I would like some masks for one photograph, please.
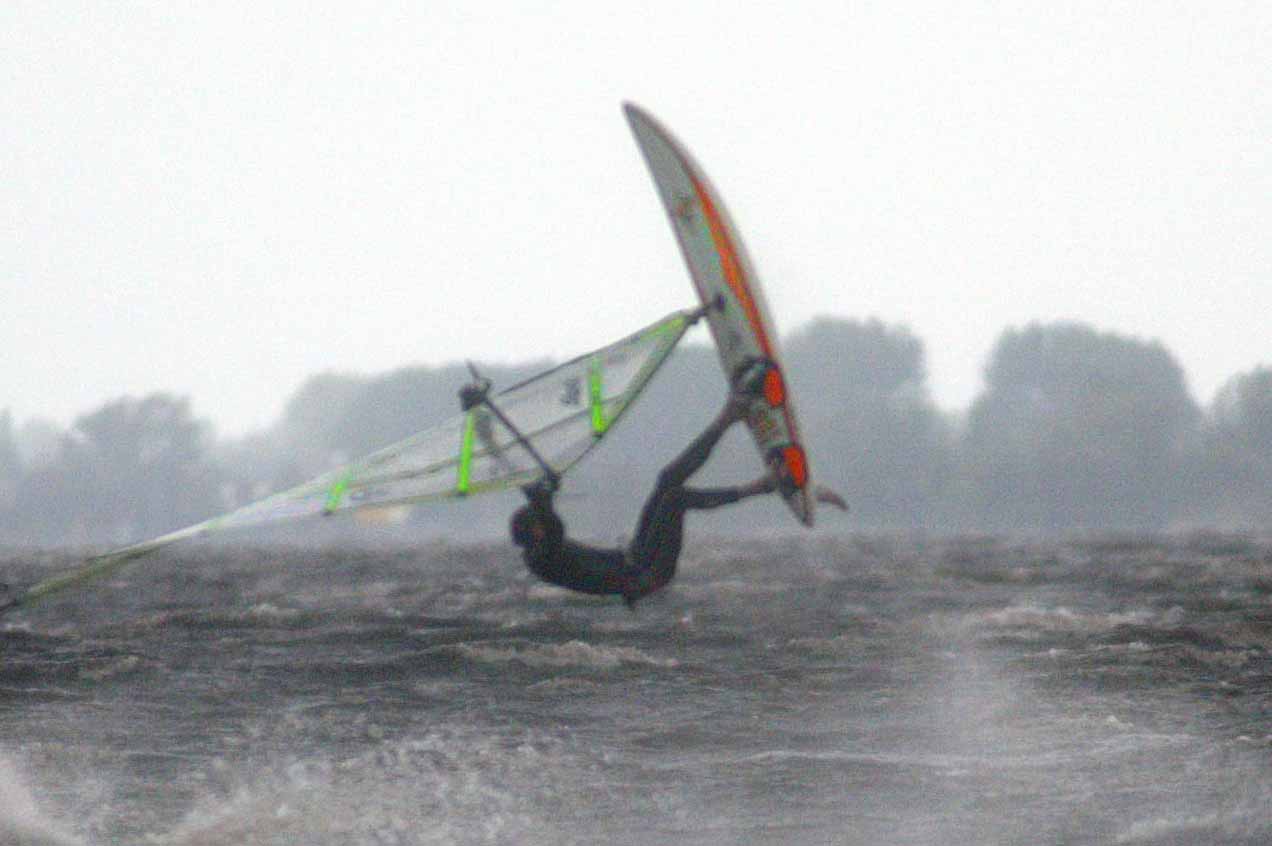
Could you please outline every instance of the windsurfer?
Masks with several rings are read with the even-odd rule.
[[[637,600],[666,586],[674,577],[682,546],[685,514],[692,510],[709,510],[779,490],[779,482],[773,471],[741,487],[697,488],[687,487],[688,479],[704,465],[715,445],[732,424],[744,419],[757,387],[733,390],[716,418],[678,457],[660,472],[655,489],[644,504],[634,539],[626,549],[594,547],[567,539],[563,522],[551,505],[556,486],[548,479],[523,488],[529,502],[513,514],[509,526],[514,543],[521,547],[527,567],[542,580],[586,594],[621,595],[630,608]],[[832,491],[819,487],[816,492],[818,500],[846,510],[845,501]],[[750,384],[758,386],[762,380],[755,379]]]

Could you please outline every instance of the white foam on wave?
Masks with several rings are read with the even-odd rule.
[[[477,621],[505,631],[510,631],[549,624],[561,620],[558,612],[540,612],[514,607],[506,609],[496,609],[486,612],[473,614],[473,619]]]
[[[142,660],[138,655],[124,655],[117,657],[102,664],[82,670],[80,675],[83,679],[100,682],[122,676],[126,676],[133,673],[141,666]]]
[[[511,600],[517,599],[516,593],[522,593],[525,599],[540,602],[558,602],[564,599],[576,598],[578,594],[573,594],[565,588],[541,582],[532,582],[519,591],[508,590],[504,592],[504,598]]]
[[[232,627],[286,626],[295,624],[306,613],[296,608],[281,607],[271,602],[264,601],[243,609],[196,610],[190,609],[160,611],[135,618],[119,624],[118,631],[127,634],[135,632],[139,633],[171,627],[196,626]]]
[[[1125,832],[1118,835],[1115,844],[1155,843],[1165,837],[1176,839],[1183,835],[1201,836],[1206,835],[1213,835],[1222,821],[1220,816],[1214,812],[1193,816],[1183,816],[1134,822]]]
[[[529,685],[528,690],[545,693],[588,694],[594,694],[601,686],[597,682],[577,677],[554,677]]]
[[[813,637],[795,638],[788,641],[787,645],[792,649],[816,655],[833,656],[839,656],[859,652],[861,648],[861,637],[857,635],[839,635],[826,638]]]
[[[252,606],[242,614],[242,619],[249,622],[274,624],[295,622],[302,614],[302,610],[292,608],[282,608],[270,602],[261,602]]]
[[[1027,604],[1012,606],[994,611],[982,612],[973,615],[968,622],[973,626],[994,629],[1027,629],[1055,633],[1084,633],[1106,631],[1122,625],[1146,625],[1154,621],[1157,615],[1147,611],[1136,611],[1104,613],[1092,613],[1076,611],[1064,606],[1048,607]]]
[[[38,807],[29,789],[11,763],[0,758],[0,842],[6,846],[79,846],[84,842],[73,837]]]
[[[448,701],[463,693],[465,686],[462,682],[451,680],[435,680],[433,681],[423,681],[413,684],[412,688],[418,696],[428,699],[432,699]]]
[[[600,633],[625,635],[645,629],[649,626],[648,616],[641,616],[637,614],[625,614],[621,616],[591,622],[591,626],[594,631]],[[692,614],[686,613],[677,622],[677,627],[686,628],[692,627],[694,623]]]
[[[780,767],[792,770],[799,770],[811,764],[832,764],[874,768],[928,770],[932,775],[953,779],[961,779],[977,773],[985,774],[992,765],[1001,768],[1014,764],[1019,768],[1045,765],[1046,757],[1034,756],[1013,758],[999,754],[967,754],[917,751],[910,753],[875,751],[769,749],[744,755],[721,757],[716,764],[729,767],[746,766]]]
[[[224,795],[207,795],[170,834],[149,836],[147,842],[169,846],[280,846],[301,843],[311,846],[377,846],[384,844],[522,843],[541,844],[564,842],[547,808],[561,797],[576,797],[594,788],[600,776],[595,762],[559,740],[531,735],[501,736],[476,730],[440,729],[415,738],[382,743],[354,758],[269,762],[243,770],[240,784]]]
[[[1266,818],[1266,809],[1241,808],[1236,810],[1219,812],[1200,811],[1195,813],[1182,812],[1148,820],[1140,820],[1130,824],[1113,842],[1119,844],[1197,843],[1201,844],[1220,843],[1267,843],[1272,835],[1272,827]]]
[[[151,835],[150,842],[188,846],[219,846],[234,843],[283,843],[288,838],[299,838],[294,842],[301,842],[312,833],[316,808],[312,804],[318,793],[311,784],[306,790],[294,784],[280,784],[252,788],[242,788],[229,797],[205,800],[205,804],[191,811],[175,829],[164,837]]]
[[[10,617],[4,619],[0,626],[0,632],[11,633],[19,633],[27,635],[32,634],[36,631],[28,620],[20,618],[14,618]]]
[[[1191,755],[1190,765],[1206,772],[1206,791],[1181,797],[1173,804],[1140,813],[1131,813],[1123,830],[1116,836],[1115,843],[1128,844],[1236,843],[1241,844],[1272,843],[1272,782],[1269,778],[1263,750],[1251,750],[1215,740],[1215,757]]]
[[[686,581],[677,586],[678,593],[687,600],[720,602],[723,598],[734,597],[748,598],[758,596],[766,596],[785,593],[789,590],[789,585],[784,582],[768,580],[729,578],[714,579],[716,580],[694,582]]]
[[[596,646],[577,639],[562,643],[550,644],[528,643],[468,643],[449,645],[436,648],[458,652],[464,658],[475,662],[497,664],[518,663],[531,667],[562,668],[577,667],[587,669],[613,669],[626,665],[638,665],[668,668],[679,666],[679,662],[673,658],[656,658],[634,647],[616,646]]]

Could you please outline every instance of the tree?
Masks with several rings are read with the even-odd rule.
[[[1249,525],[1265,525],[1272,516],[1272,368],[1264,366],[1232,378],[1219,390],[1212,405],[1205,454],[1213,508],[1221,522],[1234,522]]]
[[[854,523],[877,526],[906,527],[929,525],[941,518],[937,511],[941,492],[949,480],[950,458],[948,429],[927,393],[923,343],[905,327],[887,325],[876,319],[865,321],[819,318],[787,339],[786,356],[816,476],[841,489],[853,506]]]
[[[103,541],[119,543],[156,535],[212,515],[221,507],[220,476],[205,455],[211,432],[205,423],[192,419],[188,400],[155,393],[142,399],[122,398],[77,419],[71,431],[63,439],[56,460],[29,473],[19,493],[16,511],[29,533],[56,543]]]
[[[23,472],[14,434],[11,413],[7,410],[0,414],[0,534],[8,534],[8,524],[12,518],[11,514],[16,498],[16,492]]]
[[[1159,342],[1144,342],[1070,322],[1008,330],[999,338],[986,371],[986,389],[970,410],[963,451],[978,511],[990,526],[1053,529],[1106,527],[1151,528],[1167,525],[1188,495],[1189,458],[1199,432],[1200,412],[1186,391],[1181,367]]]

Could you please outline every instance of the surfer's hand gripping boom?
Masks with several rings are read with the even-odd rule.
[[[521,489],[527,500],[533,505],[542,507],[550,505],[554,494],[559,484],[559,478],[553,479],[545,476],[531,483],[524,485]]]
[[[460,389],[459,394],[462,410],[467,412],[480,405],[485,406],[514,437],[539,466],[544,474],[538,484],[546,485],[549,493],[556,490],[560,483],[560,475],[538,452],[519,429],[490,398],[489,393],[492,386],[491,380],[480,375],[474,364],[470,361],[466,363],[473,378],[472,382]]]

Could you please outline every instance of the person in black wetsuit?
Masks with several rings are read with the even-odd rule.
[[[660,472],[655,488],[643,507],[635,537],[626,549],[595,547],[566,539],[564,524],[552,507],[553,484],[541,482],[523,488],[529,502],[511,515],[510,528],[513,542],[523,548],[524,562],[535,575],[552,584],[589,594],[620,595],[631,608],[636,600],[662,588],[674,578],[682,546],[685,514],[691,510],[708,510],[776,491],[779,483],[772,471],[746,485],[720,488],[692,488],[685,485],[691,476],[704,465],[715,445],[731,425],[743,419],[751,399],[751,392],[736,390],[731,393],[722,411],[679,457]],[[846,509],[842,499],[827,489],[817,489],[818,499]]]

